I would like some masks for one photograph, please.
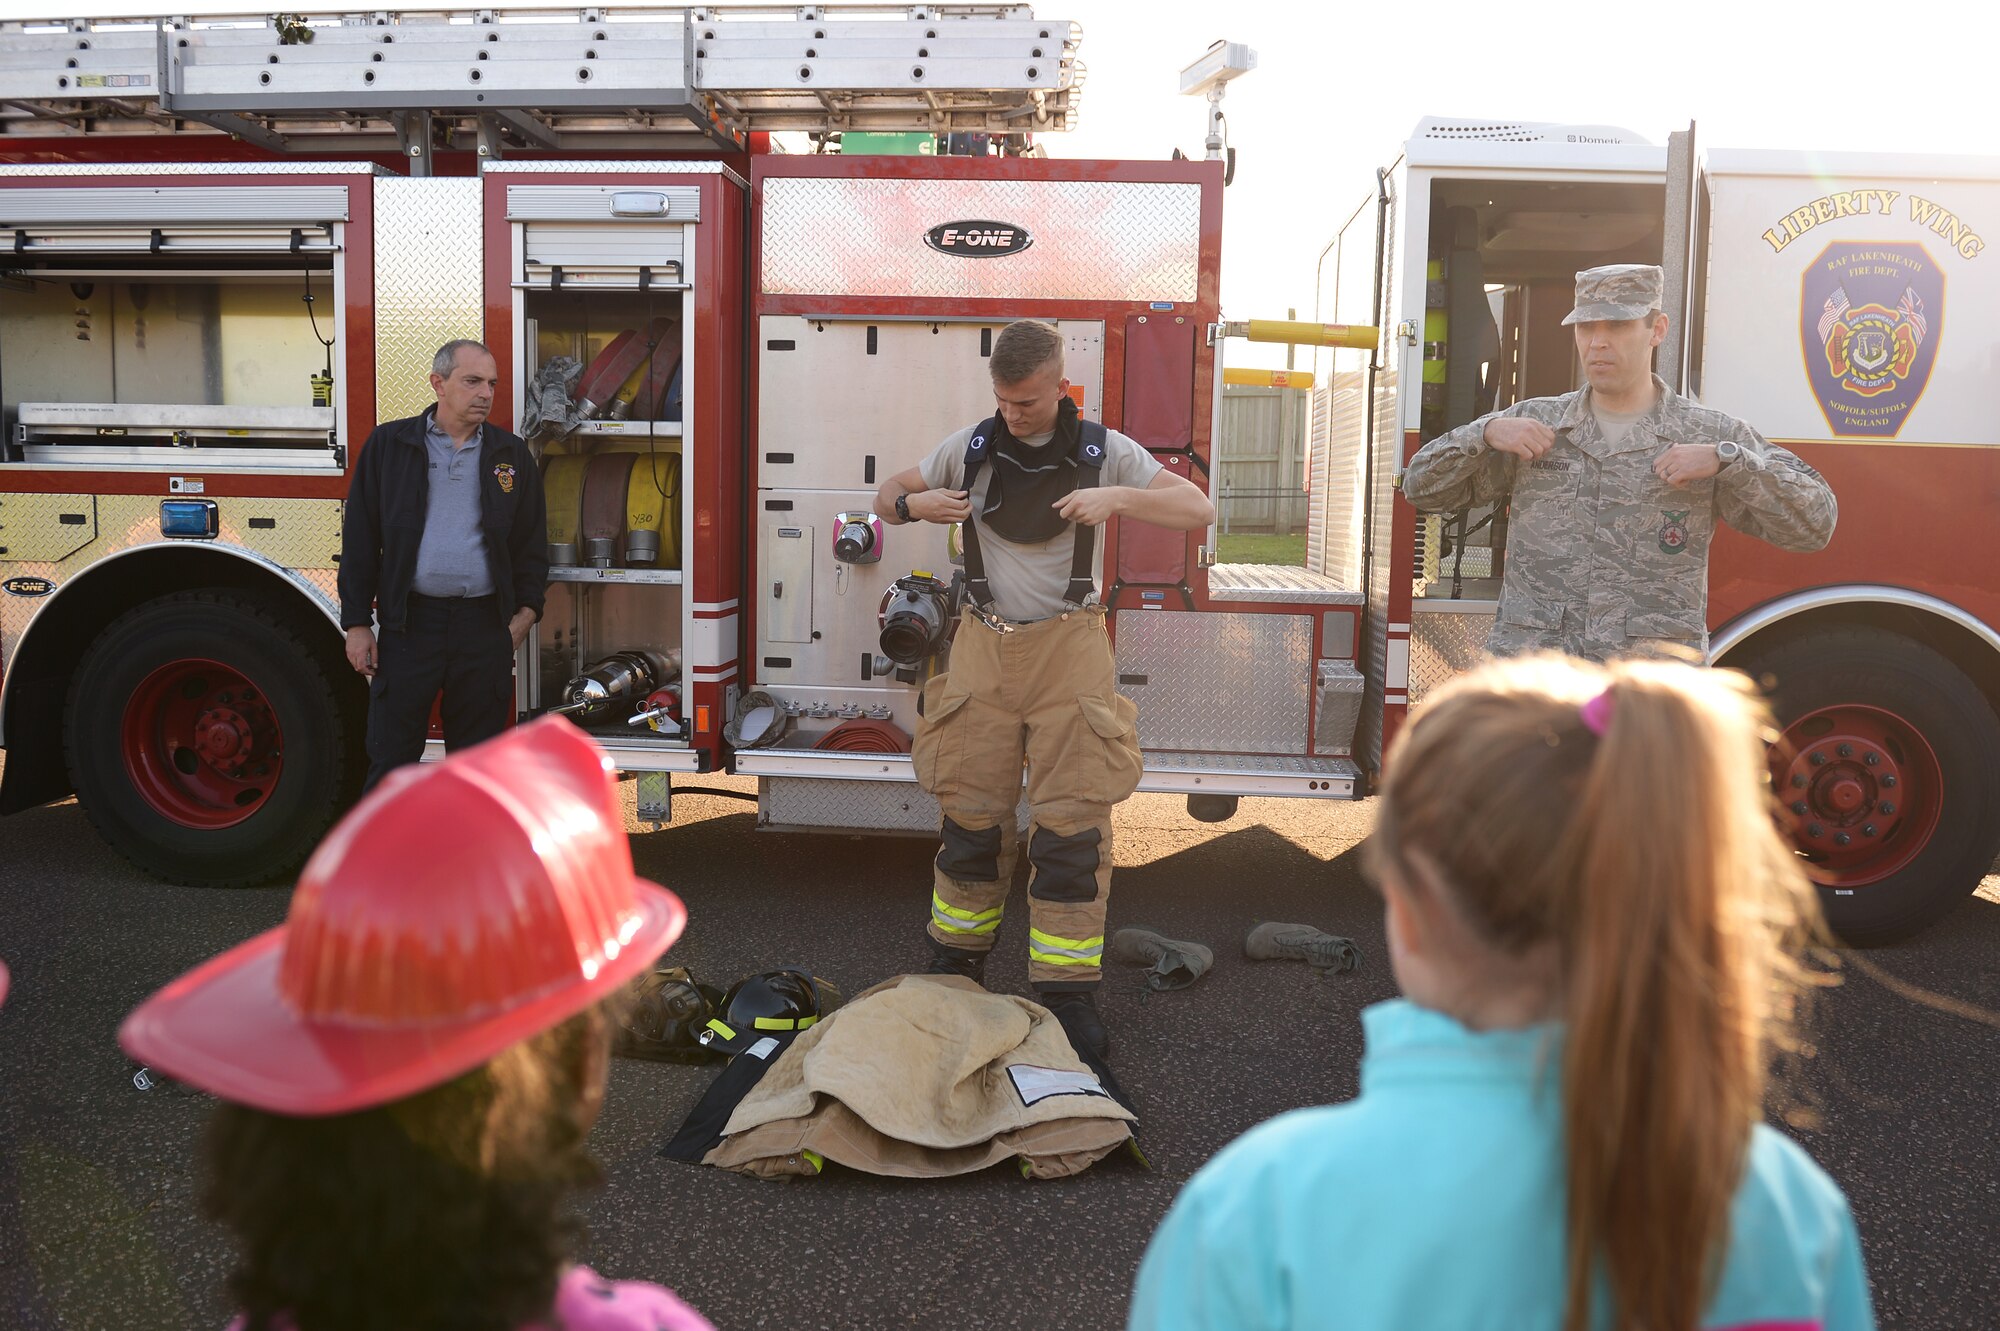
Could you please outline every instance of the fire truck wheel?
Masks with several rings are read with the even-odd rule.
[[[72,681],[65,716],[66,748],[75,790],[90,821],[116,850],[153,875],[189,885],[231,887],[268,883],[298,866],[337,813],[352,778],[349,724],[328,674],[328,663],[286,619],[254,596],[222,590],[183,592],[141,605],[114,621],[88,649]]]
[[[1772,780],[1788,829],[1808,863],[1830,925],[1844,941],[1858,945],[1881,944],[1908,936],[1942,917],[1979,885],[2000,847],[2000,719],[1975,684],[1943,655],[1911,639],[1880,630],[1855,627],[1818,630],[1732,662],[1768,684],[1785,741],[1771,751]]]

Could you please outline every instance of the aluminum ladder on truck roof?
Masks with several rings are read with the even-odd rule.
[[[972,132],[1002,135],[1066,130],[1075,124],[1084,69],[1076,54],[1081,29],[1070,21],[1037,19],[1027,5],[855,6],[380,11],[102,20],[65,18],[0,22],[0,146],[46,137],[226,133],[278,153],[404,153],[418,174],[428,171],[427,145],[465,147],[492,159],[513,151],[739,151],[752,132]]]

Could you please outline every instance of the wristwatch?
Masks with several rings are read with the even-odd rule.
[[[914,520],[909,510],[907,493],[900,493],[895,497],[893,505],[894,510],[899,520],[904,523],[908,523]]]
[[[1716,446],[1716,455],[1719,466],[1726,466],[1738,460],[1742,455],[1742,447],[1734,441],[1726,440],[1719,442]]]

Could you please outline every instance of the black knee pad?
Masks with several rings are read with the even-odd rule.
[[[1030,895],[1044,900],[1071,903],[1095,901],[1098,890],[1096,875],[1100,864],[1100,846],[1103,840],[1101,830],[1093,826],[1068,836],[1060,836],[1038,825],[1031,839],[1029,853],[1035,871],[1030,886]]]
[[[948,877],[963,882],[995,882],[999,875],[998,861],[1002,842],[1002,830],[999,824],[989,829],[975,831],[964,828],[947,815],[943,820],[940,850],[935,861],[936,867]]]

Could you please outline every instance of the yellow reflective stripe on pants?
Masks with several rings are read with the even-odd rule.
[[[1067,939],[1031,928],[1029,932],[1030,941],[1029,960],[1055,965],[1080,966],[1097,966],[1101,962],[1104,940],[1102,936],[1086,939]]]
[[[999,926],[1003,912],[1003,907],[997,907],[981,912],[970,912],[949,905],[934,890],[933,899],[933,919],[939,928],[955,934],[968,935],[984,935],[993,933]]]

